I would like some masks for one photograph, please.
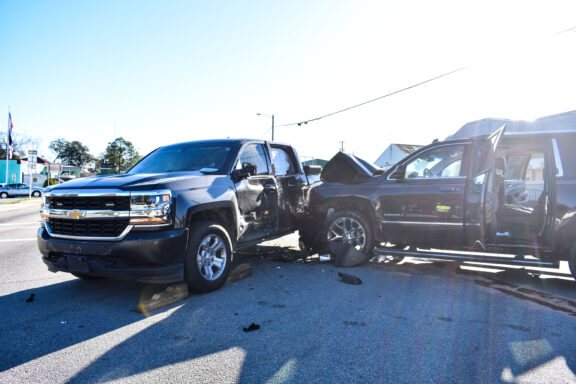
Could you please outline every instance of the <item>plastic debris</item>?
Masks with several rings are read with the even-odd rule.
[[[359,285],[362,284],[362,280],[360,278],[353,275],[338,272],[338,276],[341,278],[342,282],[349,284],[355,285]]]
[[[35,297],[35,294],[33,293],[24,301],[28,303],[33,301]]]
[[[258,330],[260,329],[260,325],[253,322],[247,327],[243,327],[243,331],[245,332],[249,332],[253,331]]]

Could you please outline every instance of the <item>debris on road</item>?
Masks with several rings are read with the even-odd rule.
[[[224,285],[226,285],[246,278],[252,276],[252,268],[250,264],[244,263],[245,264],[240,264],[235,267],[230,273]]]
[[[149,285],[144,288],[141,294],[139,302],[137,307],[137,311],[147,316],[148,311],[154,310],[179,301],[188,297],[188,286],[185,282],[179,284],[171,285],[160,291],[164,286],[154,285]]]
[[[243,331],[245,332],[249,332],[253,331],[258,330],[260,329],[260,325],[253,322],[247,327],[243,327]]]
[[[362,280],[358,277],[353,275],[347,274],[340,272],[338,272],[338,276],[340,277],[342,282],[349,284],[355,285],[359,285],[362,284]]]
[[[29,294],[31,295],[24,301],[28,303],[33,301],[35,297],[35,294],[33,293]]]

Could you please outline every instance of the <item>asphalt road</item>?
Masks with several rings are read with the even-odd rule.
[[[228,285],[216,292],[202,295],[191,294],[187,299],[144,315],[135,311],[141,294],[149,287],[142,284],[102,280],[84,281],[63,273],[51,274],[41,262],[34,238],[38,224],[37,205],[0,215],[0,383],[82,383],[86,382],[157,383],[448,383],[476,382],[561,383],[576,382],[576,284],[565,274],[535,277],[518,270],[507,270],[503,272],[462,270],[453,263],[411,259],[399,265],[372,264],[344,270],[329,264],[273,261],[280,256],[294,256],[295,236],[258,247],[259,254],[243,255],[243,261],[252,264],[253,276]],[[362,285],[346,285],[337,278],[338,270],[355,275],[364,280]],[[261,328],[251,332],[243,332],[253,322]]]

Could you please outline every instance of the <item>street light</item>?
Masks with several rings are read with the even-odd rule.
[[[271,118],[271,123],[272,137],[272,141],[274,141],[274,115],[271,115],[260,113],[255,114],[258,116],[266,116]]]

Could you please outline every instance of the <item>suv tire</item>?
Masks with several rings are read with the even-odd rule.
[[[205,221],[199,221],[191,226],[189,246],[185,262],[185,273],[186,279],[191,290],[202,293],[210,292],[218,289],[223,286],[230,273],[232,266],[232,250],[231,241],[227,231],[224,227],[215,222]]]
[[[360,252],[364,254],[367,262],[371,255],[375,244],[374,237],[374,229],[369,225],[370,221],[366,219],[363,215],[355,211],[349,210],[344,210],[334,214],[327,220],[325,228],[325,240],[327,244],[333,241],[344,242],[352,245]]]
[[[1,192],[3,193],[0,193],[0,198],[2,199],[6,199],[8,196],[9,195],[5,192]]]

